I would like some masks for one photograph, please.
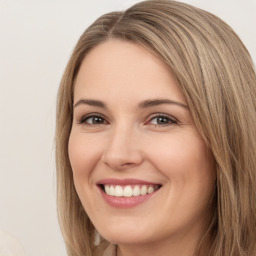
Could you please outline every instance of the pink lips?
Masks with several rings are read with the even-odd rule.
[[[119,179],[109,178],[107,179],[103,179],[99,181],[98,180],[98,184],[102,184],[106,185],[104,184],[121,185],[121,186],[124,185],[134,185],[138,184],[145,185],[143,184],[148,185],[157,185],[157,184],[141,180],[135,179]]]
[[[110,185],[125,187],[125,186],[129,186],[133,187],[137,185],[140,186],[146,185],[148,186],[152,186],[156,187],[156,186],[160,187],[161,185],[154,183],[136,179],[115,179],[112,178],[108,179],[103,179],[97,182],[101,195],[105,201],[107,203],[111,206],[119,208],[127,208],[134,207],[145,202],[153,196],[154,196],[158,189],[157,190],[153,192],[148,194],[135,196],[127,197],[118,197],[110,195],[107,194],[102,187],[106,185],[112,186]]]

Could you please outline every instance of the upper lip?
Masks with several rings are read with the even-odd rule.
[[[122,186],[129,185],[134,185],[138,184],[143,185],[161,185],[161,184],[154,182],[147,181],[138,179],[129,178],[125,179],[107,178],[106,179],[102,179],[97,182],[98,185],[124,185]]]

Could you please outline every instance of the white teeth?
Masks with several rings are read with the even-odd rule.
[[[141,189],[141,195],[146,195],[147,193],[147,188],[144,184]]]
[[[129,185],[125,186],[115,185],[104,185],[104,188],[107,195],[109,195],[117,197],[128,197],[144,195],[152,193],[157,189],[157,186],[149,185],[141,185],[143,186],[136,185],[133,187]]]
[[[116,186],[115,189],[115,196],[118,197],[122,197],[123,195],[123,190],[121,186]]]
[[[132,186],[125,186],[124,190],[123,188],[123,193],[124,197],[131,197],[133,195],[133,191],[131,187]]]
[[[115,194],[115,190],[114,186],[110,186],[109,195],[114,196]],[[107,192],[106,191],[106,193],[107,193]]]
[[[133,196],[139,196],[140,194],[140,188],[137,184],[133,189]]]
[[[110,192],[110,188],[107,184],[105,187],[105,191],[107,195],[108,194],[109,196]]]
[[[154,187],[153,186],[149,186],[147,190],[147,194],[148,192],[149,194],[153,192],[154,192]]]

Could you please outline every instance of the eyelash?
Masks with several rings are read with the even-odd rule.
[[[105,124],[109,124],[105,117],[100,114],[96,113],[92,113],[94,114],[89,114],[82,117],[78,123],[79,124],[83,124],[89,126],[96,126]],[[179,123],[178,120],[168,115],[159,113],[160,114],[154,114],[154,116],[149,119],[150,120],[146,122],[146,124],[150,124],[154,119],[162,118],[166,120],[167,120],[168,123],[164,124],[160,124],[156,123],[157,124],[152,124],[152,125],[160,127],[162,127],[170,125],[174,125]],[[96,118],[101,119],[102,123],[88,123],[88,121],[91,117],[91,119]]]
[[[170,116],[165,114],[162,114],[158,113],[160,114],[156,114],[151,118],[150,118],[149,122],[146,123],[148,123],[154,120],[154,119],[161,118],[165,119],[169,122],[168,123],[164,124],[155,124],[153,125],[162,127],[165,126],[178,124],[178,120]]]
[[[90,126],[95,125],[100,125],[104,124],[104,122],[105,122],[109,123],[106,120],[106,118],[100,114],[96,113],[91,113],[93,114],[89,114],[82,117],[78,123],[78,124],[82,124]],[[99,118],[103,120],[103,122],[103,123],[94,124],[92,123],[90,124],[86,122],[91,118]]]

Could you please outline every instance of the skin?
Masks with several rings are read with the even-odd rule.
[[[118,244],[118,256],[139,255],[160,255],[185,256],[193,254],[208,225],[212,210],[210,202],[213,193],[215,176],[212,162],[212,156],[209,152],[193,121],[186,101],[178,83],[166,65],[140,45],[115,39],[111,39],[92,49],[83,61],[75,83],[74,96],[74,119],[69,141],[69,156],[73,172],[75,187],[82,203],[91,221],[102,236],[111,243]],[[109,178],[125,179],[129,178],[138,179],[162,185],[160,189],[148,200],[134,207],[124,209],[111,206],[104,201],[97,185],[98,180]],[[141,104],[156,99],[165,99],[173,102],[157,104]],[[98,100],[105,106],[95,105],[82,100]],[[165,115],[162,119],[156,116]]]

